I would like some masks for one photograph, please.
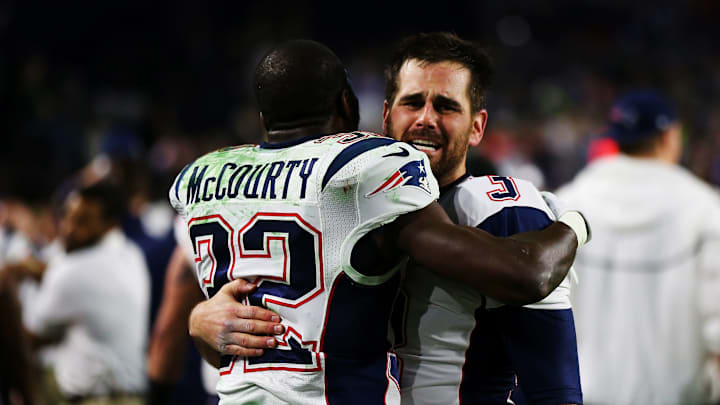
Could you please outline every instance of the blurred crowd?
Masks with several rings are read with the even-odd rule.
[[[58,226],[73,190],[104,182],[119,189],[126,210],[119,226],[125,236],[141,247],[150,277],[147,331],[149,336],[161,298],[166,267],[175,246],[173,234],[174,215],[167,201],[167,191],[175,175],[196,156],[224,145],[261,142],[263,136],[252,100],[250,72],[269,44],[292,37],[310,37],[329,44],[347,64],[352,82],[361,102],[361,128],[380,132],[384,86],[382,71],[391,42],[412,31],[451,30],[486,44],[494,59],[496,73],[490,96],[488,129],[481,146],[471,152],[469,167],[478,174],[491,170],[532,180],[539,188],[553,190],[569,181],[598,150],[611,101],[627,88],[649,86],[664,90],[676,101],[684,128],[683,165],[713,186],[720,185],[720,56],[715,52],[720,4],[711,1],[665,2],[580,1],[561,4],[542,2],[461,2],[438,11],[431,22],[419,11],[395,5],[367,6],[348,15],[339,4],[302,2],[281,5],[247,2],[207,5],[187,1],[171,5],[134,2],[106,2],[69,8],[63,4],[42,4],[42,11],[30,3],[11,2],[0,4],[0,38],[4,38],[0,61],[0,122],[4,144],[0,157],[0,265],[48,263],[62,252]],[[33,301],[22,294],[16,300],[21,306]],[[198,403],[197,398],[185,396],[187,403]]]

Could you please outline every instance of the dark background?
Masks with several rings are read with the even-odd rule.
[[[490,99],[490,119],[485,139],[474,155],[485,155],[503,172],[537,180],[542,187],[552,189],[569,180],[585,164],[588,141],[602,131],[608,106],[617,93],[627,88],[654,86],[673,96],[685,125],[686,147],[683,163],[700,177],[720,185],[720,55],[718,51],[720,3],[712,1],[575,1],[321,2],[299,1],[165,2],[108,0],[93,2],[50,2],[20,1],[0,2],[0,122],[4,146],[0,152],[0,197],[20,195],[30,199],[46,196],[66,178],[102,153],[127,154],[145,163],[157,198],[164,196],[172,176],[192,157],[216,146],[259,141],[262,137],[250,90],[250,71],[269,46],[285,39],[303,37],[327,43],[346,63],[361,101],[362,128],[379,132],[384,87],[381,73],[391,45],[405,34],[447,29],[484,44],[496,61],[496,76]]]
[[[470,169],[475,175],[491,166],[500,174],[530,179],[539,187],[552,190],[571,179],[588,161],[588,144],[603,132],[610,103],[621,91],[638,87],[655,87],[674,99],[685,128],[684,166],[713,185],[720,185],[720,27],[720,2],[710,0],[690,1],[462,1],[424,2],[234,1],[230,2],[106,0],[92,2],[0,0],[0,222],[14,226],[9,208],[16,200],[33,208],[36,216],[59,207],[63,196],[73,185],[112,174],[126,189],[130,214],[122,229],[142,247],[152,275],[152,320],[161,300],[166,264],[175,242],[172,232],[173,213],[167,202],[167,190],[180,169],[202,153],[226,145],[260,142],[263,138],[251,92],[251,73],[256,63],[273,44],[292,38],[311,38],[327,44],[345,61],[361,105],[361,129],[380,131],[384,85],[381,72],[394,42],[411,33],[445,30],[484,44],[494,59],[496,74],[489,100],[489,122],[482,144],[471,151]],[[175,388],[175,403],[197,404],[205,397],[199,386],[197,354],[186,358],[185,375]],[[35,239],[47,242],[54,238],[53,219],[30,226]]]

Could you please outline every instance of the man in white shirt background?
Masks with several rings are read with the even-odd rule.
[[[572,299],[576,318],[580,371],[586,404],[685,404],[706,403],[717,399],[720,330],[720,197],[712,188],[678,165],[682,152],[682,130],[673,106],[655,90],[630,91],[615,102],[610,113],[609,134],[618,144],[620,154],[595,160],[577,175],[575,179],[557,192],[559,197],[582,211],[593,226],[594,241],[578,253],[575,265],[581,280],[573,291]]]
[[[56,382],[63,402],[84,403],[139,404],[146,384],[144,371],[149,303],[149,274],[140,249],[125,237],[117,226],[125,210],[120,191],[104,182],[73,191],[66,201],[59,231],[66,253],[50,261],[45,271],[35,275],[42,278],[36,300],[29,309],[25,326],[35,347],[56,345],[56,356],[52,366]]]

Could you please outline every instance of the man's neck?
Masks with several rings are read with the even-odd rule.
[[[458,166],[452,170],[440,175],[436,175],[438,182],[440,188],[450,185],[455,182],[459,179],[463,177],[468,172],[464,164],[459,166]]]
[[[321,124],[313,124],[298,126],[294,126],[284,129],[271,130],[267,132],[267,143],[279,143],[291,141],[311,136],[322,134],[332,134],[341,132],[352,131],[340,120],[333,119]]]

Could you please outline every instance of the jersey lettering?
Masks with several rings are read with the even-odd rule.
[[[233,199],[238,197],[242,186],[242,196],[246,199],[278,199],[279,187],[282,187],[282,199],[288,198],[288,192],[291,188],[294,195],[298,195],[303,200],[306,196],[308,181],[312,174],[318,158],[309,158],[302,160],[279,161],[263,164],[238,166],[234,163],[225,163],[217,176],[206,177],[208,165],[194,167],[189,180],[185,199],[187,205],[202,202],[209,202],[215,200]],[[226,172],[232,171],[231,176],[226,176]],[[277,181],[284,175],[285,181]]]

